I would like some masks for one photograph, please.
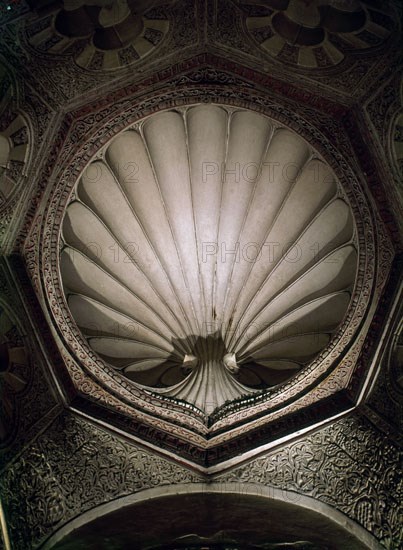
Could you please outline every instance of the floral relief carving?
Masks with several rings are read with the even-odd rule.
[[[13,543],[13,548],[25,550],[29,544],[34,548],[55,530],[77,515],[105,502],[146,489],[171,484],[196,482],[201,480],[200,476],[174,463],[144,451],[78,418],[67,414],[58,418],[46,433],[40,436],[2,476],[0,483],[2,497],[6,511],[9,529]]]
[[[34,548],[72,518],[103,503],[153,487],[206,481],[206,477],[137,447],[75,416],[64,414],[55,421],[47,432],[39,437],[2,476],[0,486],[14,549],[25,549],[29,540]],[[361,417],[350,417],[341,420],[293,443],[214,478],[215,482],[232,483],[238,488],[246,482],[295,492],[294,502],[298,505],[298,495],[307,495],[332,506],[360,524],[377,538],[387,548],[397,548],[402,534],[400,520],[403,487],[399,465],[400,455],[398,449]]]
[[[314,497],[338,509],[370,531],[387,548],[398,548],[403,535],[400,519],[403,511],[403,483],[401,465],[402,453],[386,436],[375,431],[366,419],[358,417],[350,417],[338,421],[314,434],[286,446],[282,449],[269,454],[218,478],[222,481],[245,482],[251,481],[292,491]]]

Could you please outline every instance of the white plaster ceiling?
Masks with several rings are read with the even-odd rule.
[[[82,174],[64,218],[61,272],[70,310],[94,352],[134,381],[158,392],[190,402],[209,413],[225,402],[284,382],[310,362],[327,346],[347,311],[357,268],[353,217],[332,171],[300,136],[256,112],[213,105],[198,105],[186,109],[159,112],[145,119],[140,125],[118,134]]]

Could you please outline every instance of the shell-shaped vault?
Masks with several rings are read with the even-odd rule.
[[[65,214],[62,232],[61,272],[65,293],[72,315],[93,350],[110,365],[124,373],[133,382],[158,393],[184,400],[209,413],[224,403],[283,383],[315,359],[330,343],[347,312],[357,270],[354,221],[351,209],[330,167],[299,135],[255,111],[217,105],[204,104],[158,112],[114,137],[82,173]]]

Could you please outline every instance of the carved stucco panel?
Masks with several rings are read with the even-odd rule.
[[[245,482],[252,481],[289,490],[314,497],[335,507],[362,525],[379,539],[386,548],[398,548],[403,534],[401,523],[403,488],[401,465],[402,454],[384,435],[375,431],[369,422],[359,417],[349,417],[338,421],[314,434],[286,446],[282,449],[261,457],[218,478],[222,481]]]
[[[5,473],[0,482],[2,497],[6,511],[8,526],[14,549],[34,548],[49,535],[75,516],[98,505],[119,497],[150,488],[169,484],[199,482],[201,477],[182,467],[127,443],[79,418],[67,414],[59,417],[45,434],[41,435]]]
[[[187,483],[197,483],[207,479],[181,466],[134,446],[78,417],[65,414],[56,420],[47,432],[39,437],[5,473],[0,482],[13,548],[25,550],[30,540],[33,549],[72,518],[103,503],[150,488]],[[298,495],[307,495],[336,508],[368,530],[387,548],[398,548],[402,533],[399,521],[403,491],[398,449],[366,421],[358,417],[350,417],[341,420],[291,444],[217,477],[215,482],[232,483],[239,488],[241,483],[253,483],[295,492],[295,502],[298,503]]]

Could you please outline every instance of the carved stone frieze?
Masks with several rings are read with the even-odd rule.
[[[386,436],[377,432],[368,421],[357,416],[342,419],[315,433],[286,446],[280,450],[259,458],[226,474],[218,477],[219,481],[244,482],[251,481],[280,488],[285,488],[298,494],[309,495],[335,507],[362,525],[369,531],[388,549],[398,548],[403,536],[401,523],[403,488],[401,465],[402,453]]]
[[[55,421],[47,432],[40,436],[2,476],[0,486],[11,538],[15,549],[35,548],[52,533],[74,517],[94,507],[119,497],[150,488],[180,483],[190,483],[200,481],[202,477],[176,464],[128,443],[72,415],[64,414]]]
[[[45,434],[40,435],[4,473],[0,482],[1,493],[14,549],[36,548],[73,518],[100,505],[150,488],[208,482],[208,478],[123,440],[77,416],[66,413],[56,419]],[[366,421],[357,416],[343,419],[312,434],[214,478],[215,483],[233,484],[238,492],[244,483],[252,483],[257,491],[261,485],[294,493],[293,502],[298,504],[299,495],[312,497],[335,508],[368,530],[387,548],[398,548],[402,534],[399,520],[403,492],[398,449]]]

